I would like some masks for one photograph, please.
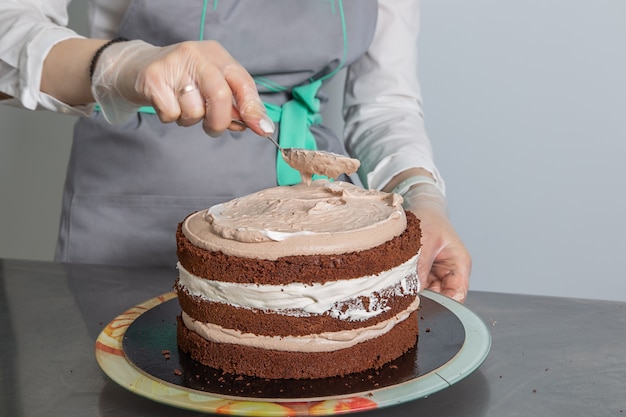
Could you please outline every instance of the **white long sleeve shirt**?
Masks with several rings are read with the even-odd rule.
[[[418,0],[379,0],[379,15],[374,39],[366,54],[348,69],[344,101],[345,141],[348,151],[362,162],[361,177],[366,187],[383,188],[393,176],[409,168],[420,167],[432,173],[440,189],[444,192],[444,184],[434,164],[432,148],[424,126],[420,88],[417,78],[417,49],[420,16]],[[0,91],[12,97],[1,103],[33,110],[42,109],[78,115],[89,115],[93,109],[92,105],[70,106],[40,91],[40,83],[44,61],[51,48],[57,43],[66,39],[83,37],[66,27],[68,20],[67,7],[71,0],[0,0]],[[91,38],[108,39],[113,37],[131,0],[89,0],[88,21]]]

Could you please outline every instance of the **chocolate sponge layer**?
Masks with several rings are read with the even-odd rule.
[[[367,250],[336,255],[302,255],[282,257],[275,260],[266,260],[233,256],[196,247],[182,234],[182,222],[178,227],[176,236],[178,259],[185,269],[196,276],[218,281],[280,285],[297,282],[307,284],[318,283],[373,275],[388,270],[405,262],[419,252],[421,234],[418,220],[411,212],[407,212],[407,228],[403,233],[379,246]]]
[[[205,365],[222,370],[227,373],[274,379],[311,379],[345,375],[370,369],[376,369],[400,356],[416,345],[418,332],[418,323],[417,312],[413,312],[408,318],[397,325],[388,334],[361,343],[349,348],[331,352],[291,352],[262,349],[238,345],[214,343],[206,340],[187,328],[178,316],[177,335],[179,347],[193,359]]]
[[[415,299],[416,295],[395,296],[385,299],[388,310],[368,319],[359,321],[342,320],[331,316],[327,313],[323,314],[314,314],[301,317],[290,315],[238,307],[218,302],[211,302],[191,294],[177,284],[178,299],[182,309],[191,317],[201,322],[212,323],[224,328],[236,329],[244,333],[273,336],[305,335],[354,329],[372,326],[382,321],[389,319],[408,308]],[[341,307],[349,308],[350,302],[345,302]],[[356,299],[360,301],[367,302],[367,300]]]

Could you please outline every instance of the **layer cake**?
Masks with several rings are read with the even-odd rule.
[[[308,184],[275,187],[191,214],[178,226],[177,237],[179,277],[175,284],[182,312],[178,319],[177,340],[180,348],[198,362],[225,372],[265,378],[298,379],[337,376],[379,367],[416,347],[420,288],[416,271],[420,241],[419,219],[402,209],[402,198],[398,195],[363,189],[345,182],[318,180]]]

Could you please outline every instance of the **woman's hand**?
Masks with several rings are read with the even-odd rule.
[[[426,183],[419,183],[404,194],[404,207],[415,214],[421,220],[422,242],[421,252],[418,263],[418,273],[422,287],[441,293],[463,303],[467,295],[471,265],[471,258],[467,250],[448,219],[445,198],[436,186]]]
[[[112,44],[103,51],[97,61],[92,82],[92,93],[110,122],[122,122],[143,105],[150,105],[154,107],[161,121],[166,123],[175,122],[182,126],[188,126],[201,122],[205,131],[211,136],[217,136],[227,129],[242,130],[248,127],[256,133],[265,136],[273,132],[274,125],[267,116],[253,79],[243,66],[236,61],[217,41],[190,41],[160,48],[139,40]]]

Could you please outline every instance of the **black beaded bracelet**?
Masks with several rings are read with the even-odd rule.
[[[129,39],[122,37],[116,37],[103,45],[95,52],[90,63],[89,70],[90,80],[93,80],[93,76],[95,71],[96,64],[102,53],[105,49],[112,45],[116,43],[129,41]]]

